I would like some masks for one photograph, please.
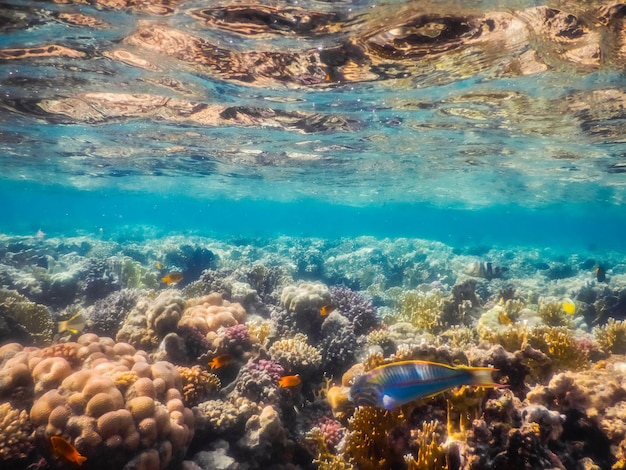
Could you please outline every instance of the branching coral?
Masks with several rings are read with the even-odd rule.
[[[307,377],[317,371],[321,365],[322,360],[322,356],[319,350],[307,342],[307,337],[303,334],[297,334],[292,338],[284,339],[274,342],[269,349],[268,353],[272,360],[280,364],[285,370],[286,374],[299,374]]]
[[[378,326],[379,322],[377,315],[377,310],[372,304],[371,300],[363,295],[346,287],[340,286],[330,287],[331,299],[338,309],[353,325],[355,334],[361,335]]]
[[[408,470],[443,470],[448,468],[445,454],[443,446],[444,436],[437,432],[439,425],[438,421],[422,422],[422,429],[418,429],[415,433],[415,442],[418,448],[417,454],[417,458],[410,454],[405,455],[404,459],[407,466]]]
[[[557,369],[562,368],[580,369],[586,365],[588,361],[588,357],[585,351],[580,348],[571,331],[564,327],[538,327],[530,330],[528,338],[528,344],[534,348],[543,352],[553,360],[553,368]]]
[[[5,402],[0,405],[0,461],[24,458],[34,446],[34,441],[32,433],[32,427],[26,411],[13,408],[10,404]]]
[[[402,297],[396,306],[398,310],[398,314],[394,321],[406,321],[421,330],[434,333],[439,332],[443,329],[442,316],[444,302],[444,298],[440,290],[433,290],[426,293],[415,291],[407,291]]]
[[[188,368],[180,366],[177,367],[182,379],[182,394],[185,405],[190,406],[194,406],[201,402],[206,400],[212,395],[216,393],[221,387],[221,382],[217,376],[208,372],[197,365]]]
[[[626,354],[626,320],[617,321],[613,318],[609,318],[606,325],[594,328],[593,332],[596,339],[604,351],[613,354]]]
[[[568,327],[570,328],[574,325],[570,315],[567,314],[563,308],[562,303],[558,302],[540,302],[538,308],[538,314],[545,325],[552,327]]]
[[[390,444],[389,439],[392,429],[396,428],[402,421],[401,412],[396,411],[392,412],[373,407],[358,407],[349,421],[348,435],[346,435],[345,454],[349,462],[357,468],[364,470],[377,470],[383,468],[391,468],[403,458],[397,454],[396,449]]]

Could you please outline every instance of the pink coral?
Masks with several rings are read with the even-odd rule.
[[[187,301],[185,310],[177,326],[189,325],[196,328],[205,335],[211,332],[215,332],[221,327],[228,327],[240,324],[245,323],[247,316],[243,307],[238,303],[223,300],[221,294],[213,293],[203,297],[191,299]]]

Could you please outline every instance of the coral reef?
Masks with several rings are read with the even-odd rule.
[[[141,290],[125,288],[114,292],[102,299],[97,300],[88,310],[86,328],[87,330],[102,336],[115,337],[127,316],[137,303],[141,294]]]
[[[0,461],[14,460],[25,458],[30,451],[34,448],[34,439],[32,435],[32,428],[27,411],[13,408],[9,402],[0,404]]]
[[[344,286],[335,286],[330,288],[331,299],[333,303],[337,308],[352,324],[356,335],[361,335],[378,326],[379,322],[377,315],[377,310],[373,305],[371,300],[365,296]]]
[[[54,333],[55,325],[52,319],[49,309],[45,306],[30,301],[22,295],[14,291],[2,289],[0,292],[0,341],[12,340],[16,340],[28,345],[34,345],[41,346],[51,342]]]
[[[206,296],[190,299],[186,301],[184,311],[178,323],[179,327],[186,325],[194,327],[203,334],[208,335],[209,332],[215,332],[221,327],[228,327],[246,322],[247,316],[246,312],[240,304],[223,300],[221,294],[217,293],[213,293]]]
[[[130,461],[133,455],[138,459],[150,458],[158,465],[166,466],[176,460],[180,461],[192,439],[194,430],[193,414],[182,402],[182,385],[180,375],[174,366],[165,362],[150,363],[145,352],[137,350],[130,345],[92,334],[85,334],[64,349],[44,350],[33,348],[19,350],[3,363],[0,373],[2,383],[14,389],[16,381],[26,383],[30,390],[31,403],[29,418],[35,430],[35,441],[40,445],[53,436],[62,436],[74,445],[88,460],[84,467],[98,469],[111,465],[122,466]],[[106,453],[111,454],[105,459],[99,459]],[[154,455],[151,449],[158,449]]]
[[[299,333],[292,338],[279,340],[273,343],[269,348],[268,353],[271,359],[282,366],[288,375],[298,374],[303,378],[310,377],[318,371],[322,361],[322,355],[319,350],[307,342],[307,337],[303,334]]]
[[[67,242],[65,257],[53,247],[33,251],[27,242],[11,260],[0,242],[0,259],[7,267],[36,264],[43,280],[56,275],[58,298],[45,306],[16,291],[0,291],[0,332],[13,342],[0,346],[0,460],[9,468],[64,468],[70,465],[51,452],[50,436],[62,437],[87,459],[84,469],[123,468],[229,468],[412,469],[583,468],[626,468],[626,358],[626,326],[618,314],[626,267],[611,258],[610,282],[595,282],[591,270],[597,263],[573,257],[545,262],[540,251],[512,256],[497,250],[455,250],[416,240],[377,241],[370,238],[336,241],[292,241],[287,238],[280,241],[191,241],[127,245]],[[380,365],[411,360],[493,368],[492,379],[504,388],[461,387],[408,403],[392,412],[372,407],[355,407],[347,394],[356,377]],[[477,256],[508,262],[507,278],[468,278],[464,268]],[[186,287],[158,285],[142,290],[124,287],[157,278],[155,260],[185,272]],[[80,310],[87,318],[86,333],[54,338],[53,312],[60,319]],[[18,279],[13,270],[0,270],[0,282],[10,287]],[[547,271],[561,262],[572,270],[571,275],[554,277]],[[575,309],[562,307],[566,298],[574,298]],[[22,321],[21,313],[45,320]],[[328,280],[349,284],[328,288]]]

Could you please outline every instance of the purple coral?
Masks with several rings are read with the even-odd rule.
[[[353,324],[355,334],[359,335],[363,334],[379,325],[379,321],[377,315],[377,310],[369,298],[344,286],[335,286],[330,288],[331,296],[333,302],[345,317]]]
[[[243,345],[249,343],[250,337],[248,326],[245,324],[239,324],[224,328],[223,333],[224,337],[228,339],[229,344],[238,345]]]
[[[260,370],[266,372],[272,379],[277,384],[279,380],[285,373],[284,368],[279,364],[271,360],[260,359],[255,362],[250,362],[244,366],[248,370]]]
[[[327,416],[323,416],[313,424],[314,426],[319,428],[322,432],[326,439],[326,443],[334,448],[336,448],[344,436],[345,432],[345,428],[341,424],[340,422]]]

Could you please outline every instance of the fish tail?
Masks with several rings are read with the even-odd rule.
[[[469,368],[473,376],[472,385],[486,387],[501,387],[504,385],[493,382],[492,373],[498,370],[493,368],[487,367],[476,367],[474,368]]]

